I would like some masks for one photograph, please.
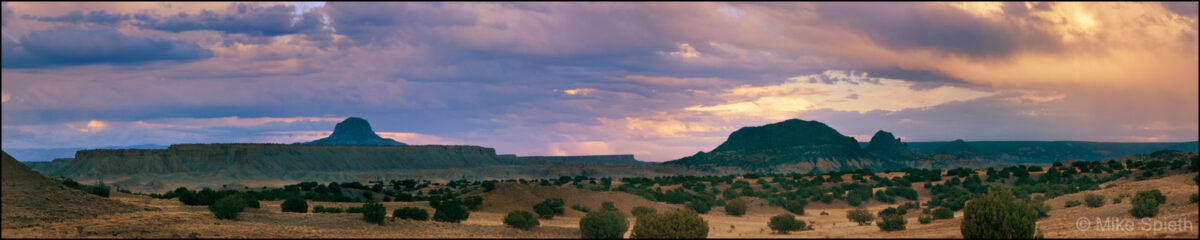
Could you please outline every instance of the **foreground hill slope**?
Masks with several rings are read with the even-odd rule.
[[[2,154],[2,186],[1,190],[3,211],[2,218],[4,228],[25,226],[41,222],[53,222],[75,218],[138,211],[143,209],[131,205],[89,194],[79,190],[66,187],[58,182],[40,175],[19,162],[6,153]]]

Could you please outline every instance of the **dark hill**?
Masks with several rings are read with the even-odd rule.
[[[335,125],[334,131],[330,136],[310,142],[297,144],[318,145],[352,145],[375,146],[406,146],[407,144],[390,139],[378,136],[372,129],[370,125],[366,120],[356,117],[351,117]]]
[[[902,161],[913,160],[918,158],[917,154],[910,149],[906,144],[902,142],[900,138],[896,138],[892,133],[880,130],[875,133],[865,151],[874,154],[878,157],[890,159],[894,161]]]
[[[888,160],[882,160],[861,149],[854,138],[845,136],[821,122],[792,119],[777,123],[754,127],[745,127],[733,132],[725,142],[709,153],[700,152],[692,156],[668,162],[665,164],[677,164],[706,169],[725,167],[730,167],[756,171],[812,171],[850,170],[863,168],[882,169],[899,168],[898,164]]]

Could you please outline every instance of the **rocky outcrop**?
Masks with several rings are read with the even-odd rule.
[[[875,155],[876,157],[888,159],[894,161],[910,161],[918,158],[917,153],[908,148],[907,144],[903,143],[900,138],[896,138],[892,133],[880,130],[875,133],[865,151]]]
[[[632,154],[626,154],[622,155],[599,155],[577,156],[535,156],[517,157],[518,160],[529,163],[571,163],[593,165],[633,165],[642,164],[645,162],[637,161]]]
[[[302,143],[297,144],[316,145],[352,145],[375,146],[404,146],[408,145],[391,139],[379,137],[372,129],[367,121],[361,118],[355,117],[351,117],[335,125],[334,131],[330,136],[310,142]]]
[[[505,164],[492,148],[473,146],[447,146],[435,145],[413,146],[342,146],[263,144],[181,144],[171,146],[165,150],[86,150],[77,152],[74,159],[60,161],[66,165],[43,168],[57,170],[48,174],[54,176],[105,178],[143,174],[203,173],[223,173],[238,176],[271,177],[299,171],[342,172],[447,168],[473,168]]]
[[[890,169],[903,167],[898,164],[883,158],[878,158],[861,149],[854,138],[845,136],[821,122],[792,119],[777,123],[754,127],[744,127],[732,133],[728,140],[709,153],[700,152],[694,155],[677,160],[667,162],[667,164],[677,164],[704,169],[731,167],[755,171],[761,170],[770,171],[782,170],[781,166],[792,171],[803,171],[812,170],[819,171],[852,170],[864,168],[877,169]]]

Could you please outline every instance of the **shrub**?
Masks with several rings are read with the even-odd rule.
[[[444,201],[436,208],[432,219],[436,221],[457,223],[467,219],[469,216],[469,212],[465,206],[464,207],[460,201]]]
[[[708,223],[695,212],[689,209],[681,209],[667,212],[647,214],[638,217],[636,224],[633,229],[632,238],[706,238],[709,230]]]
[[[1189,198],[1189,202],[1194,204],[1199,202],[1200,200],[1198,194],[1194,193],[1192,194],[1191,194]]]
[[[1085,196],[1085,202],[1087,207],[1095,208],[1103,206],[1105,202],[1104,196],[1096,194],[1088,194],[1086,195]]]
[[[532,212],[521,210],[515,210],[508,213],[503,219],[503,223],[512,227],[524,230],[529,230],[536,226],[538,226],[540,223],[536,218]]]
[[[368,201],[362,206],[363,210],[363,220],[369,222],[378,224],[383,225],[386,215],[386,209],[381,203],[373,201]]]
[[[1142,191],[1137,193],[1132,200],[1132,204],[1133,206],[1130,212],[1133,216],[1140,218],[1153,217],[1157,214],[1159,205],[1165,202],[1165,197],[1159,190],[1155,189],[1154,190]]]
[[[240,194],[233,194],[239,197],[248,208],[253,208],[257,209],[261,207],[261,205],[259,201],[256,197],[249,194],[242,194],[238,193]]]
[[[784,200],[781,205],[784,209],[792,213],[799,215],[804,215],[804,208],[807,203],[805,200]]]
[[[101,181],[95,186],[91,188],[88,192],[95,195],[107,198],[111,195],[110,194],[111,190],[110,187],[106,186],[103,181]]]
[[[344,210],[340,208],[333,207],[329,207],[317,206],[313,208],[312,212],[315,213],[340,213],[344,212]]]
[[[799,231],[804,229],[806,224],[802,221],[796,219],[794,215],[788,214],[782,214],[771,217],[768,223],[769,228],[778,233],[783,234],[787,234],[791,231]]]
[[[995,190],[989,189],[986,194],[967,202],[963,210],[964,214],[960,230],[964,238],[1030,238],[1034,236],[1036,229],[1036,220],[1039,212],[1028,202],[1014,202],[1011,192],[1007,190]]]
[[[245,203],[240,196],[231,195],[220,199],[213,204],[209,206],[209,210],[219,219],[236,219],[237,215],[245,209]]]
[[[552,207],[550,207],[547,203],[543,202],[541,203],[535,204],[533,208],[534,212],[536,212],[540,218],[547,219],[552,219],[555,215]]]
[[[699,199],[695,199],[689,202],[684,206],[695,211],[699,213],[704,214],[710,211],[711,209],[711,205],[706,201]]]
[[[635,217],[639,217],[643,215],[656,213],[656,209],[650,207],[644,206],[637,206],[632,209],[631,212]]]
[[[905,230],[907,221],[900,215],[888,214],[890,215],[883,215],[879,218],[882,220],[875,224],[882,230],[887,231],[896,231]]]
[[[1120,204],[1122,201],[1122,199],[1120,198],[1113,198],[1112,200],[1112,204]]]
[[[1069,208],[1083,204],[1081,202],[1077,201],[1070,200],[1065,202],[1064,208]]]
[[[920,224],[927,224],[932,222],[934,218],[933,216],[927,215],[923,215],[918,217],[918,220]]]
[[[365,209],[361,207],[350,207],[346,209],[346,213],[361,213],[365,212]]]
[[[554,214],[559,215],[563,215],[565,211],[565,208],[564,210],[565,205],[564,201],[560,198],[550,198],[543,201],[553,210]]]
[[[820,214],[820,215],[825,216],[825,215],[829,215],[830,214],[824,211],[823,210]]]
[[[869,225],[870,222],[875,219],[874,214],[868,210],[860,207],[853,210],[847,211],[847,218],[852,221],[857,223],[861,226],[865,225]]]
[[[602,210],[594,212],[590,212],[582,218],[579,223],[579,227],[583,238],[588,239],[616,239],[623,238],[625,233],[629,228],[629,222],[621,212],[614,210]]]
[[[616,208],[613,202],[609,201],[604,201],[606,202],[602,202],[601,206],[601,210],[611,210],[615,211],[620,210]]]
[[[954,211],[946,207],[937,207],[932,213],[933,220],[934,219],[952,219],[954,216]]]
[[[484,192],[489,192],[495,189],[496,185],[496,182],[494,181],[486,181],[482,183],[481,186]]]
[[[482,205],[483,199],[481,196],[469,196],[471,197],[466,197],[461,200],[463,204],[468,210],[475,211],[479,210],[479,207]]]
[[[733,216],[741,216],[745,214],[747,209],[747,202],[741,198],[737,198],[728,202],[724,208],[727,214]]]
[[[408,219],[420,221],[425,221],[429,219],[429,215],[426,210],[421,208],[411,207],[403,207],[405,208],[395,209],[393,212],[392,217],[395,218]]]
[[[298,197],[291,197],[286,200],[281,204],[282,212],[289,212],[306,213],[308,210],[308,205],[306,200],[302,198]]]
[[[81,188],[81,185],[77,182],[70,178],[65,178],[62,182],[63,185],[70,188],[79,189]]]
[[[590,212],[590,208],[587,207],[579,204],[574,204],[570,207],[573,209],[585,213]]]

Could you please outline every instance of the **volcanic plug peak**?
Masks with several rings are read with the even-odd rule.
[[[325,145],[394,145],[405,146],[407,144],[387,138],[383,138],[377,135],[372,129],[369,123],[364,119],[357,117],[350,117],[336,125],[333,133],[328,137],[302,144]]]

